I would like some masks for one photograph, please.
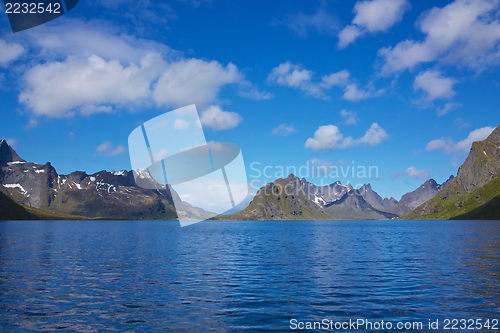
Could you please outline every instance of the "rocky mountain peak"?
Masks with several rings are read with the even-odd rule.
[[[21,159],[15,151],[7,142],[4,138],[0,142],[0,165],[4,165],[8,163],[15,162],[25,162],[25,160]]]
[[[297,177],[292,173],[290,173],[284,180],[288,183],[297,180],[295,179],[300,179]],[[303,181],[305,180],[304,178]]]
[[[486,140],[497,145],[498,146],[500,146],[500,126],[498,126],[487,138]]]
[[[473,142],[470,152],[466,160],[460,167],[457,174],[457,181],[467,193],[470,193],[476,189],[482,187],[494,178],[500,175],[500,125],[485,140]]]

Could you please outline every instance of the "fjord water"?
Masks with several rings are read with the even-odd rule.
[[[290,331],[290,320],[306,321],[364,319],[375,321],[422,321],[425,328],[429,320],[443,319],[498,319],[500,299],[500,222],[472,221],[304,221],[300,222],[230,221],[207,221],[183,228],[175,221],[0,221],[0,326],[5,331],[76,331],[80,332],[119,331],[220,331],[225,332],[254,331]]]

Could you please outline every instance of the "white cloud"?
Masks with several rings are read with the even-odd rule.
[[[370,127],[366,132],[366,134],[362,137],[354,141],[354,145],[362,144],[364,145],[375,146],[379,144],[384,140],[388,138],[388,135],[384,129],[376,123],[373,123]]]
[[[195,104],[200,108],[216,101],[221,87],[227,84],[235,83],[243,79],[237,68],[234,64],[230,63],[225,67],[215,61],[208,62],[203,60],[195,59],[188,59],[175,62],[169,64],[159,79],[153,93],[153,100],[160,106],[168,106],[178,107],[191,104]]]
[[[303,91],[306,95],[321,99],[329,99],[325,91],[330,89],[334,86],[338,86],[344,89],[343,99],[355,102],[364,99],[380,95],[384,90],[379,90],[378,92],[368,91],[358,88],[357,84],[353,83],[349,83],[350,74],[346,69],[332,74],[323,76],[321,82],[317,83],[312,81],[313,71],[305,69],[302,66],[286,62],[274,68],[268,77],[269,81],[274,82],[280,85],[289,87]]]
[[[178,130],[181,130],[186,128],[191,124],[190,122],[183,119],[177,118],[179,119],[175,119],[174,124],[174,128]]]
[[[301,66],[293,64],[291,62],[281,63],[278,67],[273,68],[272,72],[269,74],[268,79],[269,81],[274,82],[280,85],[289,87],[297,89],[304,91],[306,95],[310,95],[317,98],[326,98],[323,89],[317,84],[311,83],[312,75],[312,71],[304,69]]]
[[[6,67],[10,62],[15,60],[21,56],[24,52],[25,50],[23,46],[17,43],[8,43],[1,39],[0,40],[0,66],[2,66]]]
[[[223,111],[219,106],[211,106],[203,112],[200,119],[203,126],[205,126],[215,131],[233,128],[237,126],[242,120],[242,117],[238,113],[234,112]]]
[[[348,148],[345,143],[348,138],[344,140],[343,134],[339,130],[337,126],[331,125],[326,125],[318,127],[314,134],[314,138],[310,138],[306,140],[305,147],[310,148],[314,150],[330,150]]]
[[[488,126],[486,127],[480,128],[470,132],[467,138],[463,140],[456,143],[451,140],[445,140],[444,138],[431,141],[427,145],[425,150],[430,151],[436,150],[441,151],[446,154],[451,154],[459,152],[469,152],[473,142],[476,141],[481,141],[487,138],[495,128]]]
[[[232,63],[225,67],[215,61],[209,62],[196,59],[190,59],[167,63],[157,54],[152,53],[144,55],[138,66],[131,62],[128,67],[123,66],[116,60],[107,61],[96,55],[83,59],[71,56],[61,62],[51,62],[41,65],[36,65],[24,74],[25,86],[19,97],[19,101],[31,109],[35,116],[45,116],[53,118],[60,118],[74,115],[76,110],[85,115],[100,112],[112,112],[114,106],[121,107],[131,107],[154,102],[157,106],[178,107],[190,104],[196,104],[201,108],[216,101],[220,89],[223,85],[235,83],[243,77]]]
[[[335,35],[339,29],[339,25],[336,16],[327,11],[327,3],[323,0],[320,5],[317,11],[312,14],[305,14],[301,12],[299,13],[285,15],[282,20],[274,20],[270,23],[274,25],[283,24],[289,28],[300,37],[307,37],[309,30],[314,30],[320,33],[326,34]]]
[[[338,47],[342,49],[346,47],[350,44],[354,42],[356,38],[358,38],[362,33],[361,29],[356,26],[350,25],[348,25],[343,29],[339,32],[338,36],[339,40],[338,43]]]
[[[154,161],[159,161],[169,156],[170,151],[168,149],[164,148],[162,148],[155,154],[153,156]]]
[[[357,115],[356,113],[352,111],[348,111],[344,109],[345,110],[341,110],[340,114],[345,120],[345,124],[350,125],[356,125],[357,123]]]
[[[437,114],[439,117],[448,114],[454,108],[463,106],[459,103],[447,102],[442,108],[438,107],[437,110]]]
[[[337,86],[344,87],[348,85],[349,81],[350,73],[346,70],[342,70],[342,71],[328,75],[325,75],[322,79],[321,86],[327,89],[329,89],[333,86]]]
[[[383,59],[382,74],[387,74],[411,68],[421,63],[437,61],[447,64],[463,65],[475,69],[481,69],[488,64],[497,63],[500,56],[497,45],[500,41],[500,23],[496,14],[499,8],[499,2],[487,0],[457,0],[441,8],[435,7],[421,15],[416,25],[427,36],[423,41],[407,40],[401,42],[394,47],[381,48],[378,55]]]
[[[222,87],[235,83],[239,88],[241,96],[258,100],[273,98],[272,94],[262,91],[246,79],[234,64],[230,63],[225,66],[216,61],[207,61],[193,58],[187,59],[167,46],[156,42],[118,33],[117,29],[104,23],[86,22],[65,19],[65,23],[47,29],[57,29],[57,33],[37,34],[29,32],[18,37],[31,45],[34,50],[39,51],[38,58],[43,64],[36,65],[26,71],[24,78],[25,83],[18,99],[37,117],[42,116],[54,118],[71,116],[77,113],[88,114],[99,112],[111,112],[117,108],[133,109],[141,106],[174,107],[196,104],[201,109],[219,101],[217,97]]]
[[[344,94],[342,97],[343,99],[355,102],[364,99],[368,98],[372,96],[372,93],[369,92],[362,89],[358,88],[356,84],[350,84],[346,86]]]
[[[393,25],[402,20],[403,14],[411,8],[409,1],[405,0],[372,0],[370,1],[357,1],[353,10],[356,14],[351,25],[346,26],[338,35],[339,39],[338,48],[343,48],[355,41],[355,39],[364,34],[369,33],[388,31]]]
[[[74,113],[70,110],[79,109],[82,114],[89,114],[97,112],[110,112],[111,108],[107,104],[113,104],[124,106],[150,97],[150,84],[156,75],[153,66],[155,62],[161,61],[158,55],[148,54],[142,60],[140,66],[134,64],[124,67],[116,60],[107,61],[95,55],[91,56],[87,59],[81,59],[74,57],[68,57],[64,62],[53,62],[35,66],[26,72],[24,76],[25,86],[19,97],[19,101],[27,106],[37,116],[44,116],[58,118],[70,116]]]
[[[293,125],[288,126],[285,124],[281,124],[276,128],[272,130],[271,134],[275,135],[286,136],[287,136],[297,131],[294,127]]]
[[[48,32],[43,34],[37,33],[36,30],[27,30],[25,35],[19,37],[24,39],[32,45],[34,49],[40,49],[39,57],[50,61],[71,56],[86,58],[96,55],[108,61],[113,60],[117,60],[124,65],[129,65],[131,62],[137,64],[148,54],[153,53],[157,53],[161,54],[163,58],[171,60],[175,57],[179,57],[179,53],[167,46],[151,40],[141,39],[125,34],[121,34],[117,31],[116,27],[97,21],[84,22],[77,19],[65,20],[60,24],[45,26],[44,27]]]
[[[384,129],[376,123],[373,123],[362,138],[355,139],[348,137],[344,138],[343,134],[339,130],[338,126],[330,125],[321,126],[314,132],[314,137],[306,140],[305,147],[314,150],[329,150],[344,149],[360,145],[367,146],[375,146],[379,144],[384,140],[388,138],[388,136]]]
[[[105,141],[97,147],[94,156],[99,155],[115,156],[120,154],[127,153],[127,149],[122,145],[117,145],[115,148],[112,143],[108,141]]]
[[[399,178],[403,176],[407,176],[411,178],[418,179],[428,179],[433,170],[432,168],[419,170],[415,167],[412,166],[407,169],[403,172],[397,172],[390,177],[391,179],[395,179]]]
[[[425,100],[431,102],[436,99],[448,99],[454,96],[457,93],[453,90],[453,86],[457,81],[453,79],[441,76],[441,72],[432,70],[428,70],[424,72],[420,72],[415,79],[414,84],[414,89],[417,90],[419,89],[424,91],[426,93]]]

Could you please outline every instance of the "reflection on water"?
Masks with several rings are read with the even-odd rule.
[[[450,318],[497,318],[500,304],[500,222],[462,221],[319,221],[297,222],[205,222],[181,229],[177,222],[140,221],[17,221],[0,223],[0,326],[7,331],[144,331],[289,331],[291,318],[303,321],[364,319],[392,321],[422,321]]]

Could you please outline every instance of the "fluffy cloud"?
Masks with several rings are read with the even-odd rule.
[[[321,86],[327,89],[329,89],[334,86],[338,86],[343,87],[347,86],[349,82],[350,73],[346,70],[342,70],[342,71],[328,75],[325,75],[322,79]]]
[[[202,106],[215,102],[218,93],[221,87],[227,84],[235,83],[239,81],[243,78],[234,64],[230,63],[225,67],[215,61],[207,62],[203,60],[195,59],[188,59],[175,62],[168,65],[159,79],[152,96],[157,105],[162,106],[170,106],[177,107],[190,104],[195,104]]]
[[[374,95],[374,94],[368,91],[361,89],[355,84],[350,84],[345,87],[345,91],[342,97],[343,99],[355,102],[364,99],[368,98]]]
[[[87,59],[82,59],[74,57],[68,57],[64,62],[52,62],[36,66],[27,71],[24,76],[25,87],[19,96],[19,101],[27,106],[37,116],[44,116],[58,118],[72,115],[74,109],[78,109],[84,114],[89,114],[97,112],[110,112],[111,108],[104,104],[115,104],[122,106],[143,99],[149,98],[151,93],[150,88],[151,82],[156,76],[153,66],[159,59],[158,55],[151,54],[142,59],[140,66],[134,64],[124,67],[116,60],[107,61],[95,55],[91,56]]]
[[[439,71],[427,70],[427,71],[419,73],[415,79],[414,84],[414,90],[422,90],[426,93],[425,100],[431,102],[436,99],[448,99],[454,96],[457,93],[453,90],[453,86],[456,82],[456,80],[449,78],[443,77]]]
[[[287,136],[297,131],[294,127],[293,125],[288,126],[285,124],[281,124],[276,128],[272,130],[271,134],[275,135],[286,136]]]
[[[61,62],[52,62],[35,66],[27,71],[24,76],[25,86],[19,97],[19,101],[31,109],[35,116],[45,116],[53,118],[72,116],[76,110],[86,115],[99,112],[112,112],[113,107],[131,107],[153,102],[158,106],[177,107],[189,104],[197,104],[200,108],[216,101],[218,92],[222,86],[237,82],[243,78],[234,64],[230,63],[225,67],[215,61],[209,62],[197,59],[185,59],[169,63],[165,62],[159,54],[149,53],[140,60],[139,66],[132,63],[126,68],[116,60],[107,61],[97,55],[93,55],[86,59],[71,56]]]
[[[285,15],[283,19],[279,20],[273,20],[270,24],[275,25],[282,24],[286,26],[299,36],[304,37],[308,35],[309,30],[314,30],[320,33],[335,35],[339,29],[338,19],[326,9],[327,5],[326,1],[322,0],[320,6],[317,11],[311,14],[298,13]]]
[[[24,47],[17,43],[8,43],[1,39],[0,40],[0,66],[7,66],[10,62],[15,60],[21,56],[24,52],[25,51]]]
[[[395,174],[391,175],[391,179],[395,179],[399,178],[403,176],[407,176],[411,178],[420,179],[428,179],[433,169],[432,168],[419,170],[415,167],[412,166],[407,169],[403,172],[396,172]]]
[[[427,36],[423,41],[407,40],[401,42],[394,47],[381,48],[378,55],[383,59],[382,73],[387,74],[411,68],[421,63],[436,61],[448,64],[457,64],[476,69],[480,69],[488,64],[497,63],[500,56],[497,45],[500,41],[500,23],[496,14],[499,8],[499,1],[479,0],[474,1],[468,0],[457,0],[442,8],[435,7],[421,15],[416,25]]]
[[[174,124],[174,128],[178,130],[181,130],[186,128],[191,124],[190,122],[183,119],[177,118],[179,119],[175,119]]]
[[[218,106],[211,106],[203,112],[200,119],[203,126],[205,126],[215,131],[233,128],[237,126],[242,120],[242,117],[238,113],[232,112],[224,111]]]
[[[441,151],[446,154],[452,154],[458,152],[469,152],[473,142],[476,141],[481,141],[487,138],[495,128],[488,126],[486,127],[480,128],[470,132],[467,138],[463,140],[456,143],[451,140],[440,139],[434,140],[428,143],[426,147],[426,151],[431,151],[436,150]]]
[[[306,95],[321,99],[329,99],[325,92],[335,86],[340,87],[344,89],[343,99],[355,102],[364,99],[380,95],[383,91],[381,90],[377,92],[368,91],[358,88],[357,84],[353,83],[349,83],[350,74],[346,69],[332,74],[323,76],[321,82],[312,82],[313,72],[302,67],[287,61],[274,68],[268,77],[269,81],[280,85],[289,87],[303,91]]]
[[[71,116],[77,113],[88,114],[100,112],[111,112],[117,108],[133,109],[141,106],[174,107],[195,104],[202,109],[217,102],[218,95],[222,87],[233,84],[239,88],[241,96],[258,100],[273,98],[272,94],[261,91],[244,77],[235,65],[230,63],[225,66],[215,61],[207,61],[193,58],[187,59],[167,46],[150,40],[140,39],[127,35],[119,35],[115,29],[102,23],[85,23],[78,20],[66,20],[64,24],[48,27],[49,31],[57,28],[58,33],[41,35],[28,32],[19,38],[30,44],[35,51],[39,51],[39,58],[43,63],[32,67],[25,72],[23,89],[18,98],[34,116],[32,123],[36,123],[36,117],[58,118]]]
[[[120,154],[127,153],[127,149],[123,146],[118,144],[115,148],[112,143],[108,141],[105,141],[97,147],[94,156],[99,155],[115,156]]]
[[[388,138],[388,136],[384,129],[376,123],[373,123],[362,138],[355,139],[348,137],[344,138],[344,135],[339,130],[338,126],[330,125],[321,126],[314,132],[314,137],[306,140],[305,147],[314,150],[331,150],[351,148],[352,147],[361,145],[366,146],[375,146],[379,144],[384,140]]]
[[[274,82],[280,85],[302,90],[308,95],[318,98],[326,98],[322,87],[315,83],[311,82],[312,76],[312,71],[304,69],[301,66],[290,63],[292,62],[287,62],[281,64],[273,69],[268,78],[269,81]]]
[[[345,120],[345,124],[350,125],[356,125],[357,123],[357,114],[354,112],[353,111],[341,110],[340,114]]]
[[[372,0],[370,1],[357,1],[352,12],[356,13],[351,25],[346,26],[338,35],[339,40],[338,44],[339,48],[344,48],[355,41],[355,39],[364,34],[369,33],[373,33],[382,31],[386,31],[398,22],[402,20],[403,15],[410,7],[408,0]]]
[[[151,40],[141,39],[125,34],[119,34],[115,27],[107,25],[97,21],[85,22],[75,19],[72,20],[64,20],[62,24],[43,26],[47,33],[43,34],[38,33],[34,30],[27,30],[25,35],[19,36],[32,46],[34,50],[39,50],[39,57],[48,61],[52,61],[58,59],[64,59],[69,56],[73,56],[81,58],[88,58],[93,55],[97,55],[107,61],[116,60],[125,65],[132,63],[138,64],[144,56],[150,53],[160,53],[164,59],[173,60],[181,55],[166,45]]]

